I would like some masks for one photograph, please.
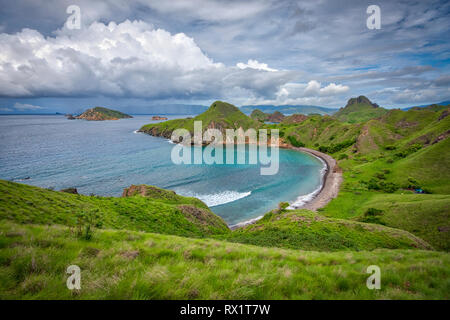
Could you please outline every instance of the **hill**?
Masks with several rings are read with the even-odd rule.
[[[80,115],[75,118],[80,119],[82,119],[92,121],[113,120],[117,120],[127,118],[132,118],[132,116],[126,114],[118,111],[102,107],[94,107],[96,108],[89,109],[84,112]]]
[[[433,249],[430,245],[406,231],[390,228],[380,225],[369,224],[346,220],[328,218],[306,210],[285,210],[281,212],[270,212],[254,224],[235,230],[231,233],[218,237],[230,241],[269,247],[279,247],[293,249],[324,251],[351,250],[355,251],[385,248],[396,249],[410,249],[414,248],[427,249]]]
[[[282,122],[285,118],[285,117],[281,112],[277,111],[276,111],[272,113],[265,113],[260,110],[256,109],[255,110],[254,109],[249,117],[253,119],[262,122],[270,122],[277,123]]]
[[[376,118],[381,116],[387,112],[387,110],[378,106],[377,104],[371,102],[367,97],[363,96],[358,97],[349,99],[346,106],[335,113],[334,116],[338,119],[344,122],[354,123],[358,123],[367,121],[371,119]]]
[[[229,229],[223,220],[211,212],[205,204],[196,198],[182,197],[170,191],[151,186],[132,186],[124,190],[123,198],[89,196],[53,191],[21,184],[0,180],[0,219],[27,224],[43,224],[47,225],[58,224],[84,228],[107,228],[132,230],[198,237],[218,233],[228,233]]]
[[[223,133],[225,133],[225,129],[235,129],[242,128],[246,130],[250,128],[258,128],[262,125],[257,121],[252,119],[240,111],[236,106],[220,101],[216,101],[210,106],[208,110],[193,118],[179,119],[171,120],[155,124],[148,124],[141,127],[139,131],[155,136],[161,136],[166,138],[170,138],[174,130],[183,128],[188,130],[193,136],[194,130],[194,121],[202,121],[202,128],[203,132],[209,128],[214,128],[219,130]]]
[[[241,106],[240,109],[243,113],[250,115],[253,110],[257,109],[265,113],[273,113],[277,111],[282,113],[286,115],[299,114],[309,115],[310,114],[331,115],[338,111],[338,109],[322,107],[317,106],[301,105],[247,105],[245,106]]]

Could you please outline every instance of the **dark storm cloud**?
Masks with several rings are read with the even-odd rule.
[[[131,96],[155,99],[206,100],[217,98],[228,99],[236,103],[266,102],[277,103],[292,102],[342,106],[350,95],[373,94],[381,105],[391,106],[419,101],[432,102],[449,99],[449,59],[450,3],[446,1],[393,1],[381,0],[376,3],[356,0],[336,1],[283,1],[273,0],[243,1],[197,0],[151,1],[25,0],[9,1],[1,0],[0,21],[0,62],[2,66],[0,73],[1,95],[15,97],[94,95],[125,97]],[[79,5],[82,12],[82,29],[80,33],[64,30],[63,25],[68,16],[65,11],[69,4]],[[381,30],[369,30],[366,26],[366,7],[375,3],[381,7]],[[139,26],[131,27],[128,23],[122,24],[125,19],[142,21]],[[235,66],[250,61],[257,62],[244,70]],[[109,21],[116,21],[116,31],[108,31]],[[302,91],[308,86],[316,88],[315,95]],[[116,48],[111,44],[117,41],[122,47]],[[147,37],[149,41],[133,41]],[[159,39],[158,28],[164,36]],[[23,33],[22,28],[32,29]],[[265,64],[267,68],[258,67]]]

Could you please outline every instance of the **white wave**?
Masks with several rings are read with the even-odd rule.
[[[319,194],[322,189],[323,186],[326,173],[327,173],[328,167],[325,161],[321,158],[317,156],[313,155],[315,157],[320,160],[323,165],[322,169],[320,170],[321,180],[318,188],[316,189],[312,192],[308,194],[299,196],[295,201],[291,203],[287,209],[294,210],[302,207],[307,203],[311,201]]]
[[[171,144],[175,144],[176,143],[171,140],[171,139],[167,139],[167,142]]]
[[[306,204],[307,203],[314,199],[316,195],[320,192],[322,188],[322,183],[317,189],[312,192],[308,194],[299,196],[293,203],[291,203],[289,207],[286,208],[292,210],[300,208]]]
[[[137,134],[141,133],[137,130],[133,131],[133,133]]]
[[[261,219],[262,217],[263,219],[263,215],[262,215],[255,218],[244,221],[233,225],[231,225],[228,227],[232,230],[248,225],[252,224]]]
[[[208,194],[204,195],[200,194],[194,194],[190,196],[195,197],[203,201],[208,207],[212,207],[232,202],[246,197],[250,195],[251,191],[247,192],[225,191],[222,192],[214,194]]]

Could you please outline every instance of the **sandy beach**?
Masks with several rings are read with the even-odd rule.
[[[341,169],[337,165],[336,160],[330,156],[326,154],[312,149],[291,147],[291,149],[303,152],[309,153],[323,160],[327,166],[325,174],[323,178],[324,180],[320,191],[313,199],[297,209],[306,209],[314,211],[325,206],[327,204],[334,198],[337,197],[342,180],[342,173]]]

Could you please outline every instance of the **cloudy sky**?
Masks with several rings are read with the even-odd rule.
[[[393,0],[303,1],[261,0],[252,1],[214,0],[129,1],[123,0],[96,1],[92,0],[0,0],[0,113],[16,112],[76,111],[86,106],[101,104],[125,110],[134,106],[174,104],[209,104],[218,98],[238,105],[257,104],[301,104],[341,108],[351,96],[365,95],[382,106],[389,108],[426,104],[450,100],[450,1],[397,1]],[[367,29],[367,6],[374,4],[381,8],[381,29]],[[80,6],[81,29],[69,29],[67,22],[70,15],[66,11],[69,5]]]

